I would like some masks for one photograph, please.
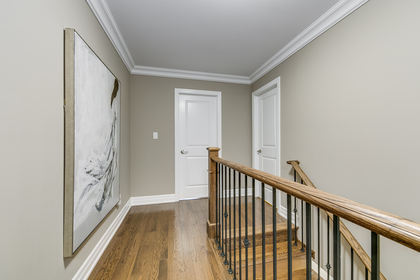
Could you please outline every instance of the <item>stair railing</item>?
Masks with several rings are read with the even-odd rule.
[[[277,279],[278,270],[277,265],[277,213],[277,190],[287,195],[287,271],[286,278],[291,280],[300,271],[295,271],[292,247],[298,244],[297,229],[300,221],[300,226],[302,250],[306,250],[306,279],[311,279],[314,273],[312,269],[312,260],[313,254],[312,233],[313,207],[318,211],[318,244],[322,243],[319,239],[320,220],[319,211],[323,210],[332,215],[332,234],[333,238],[332,253],[332,267],[328,256],[328,273],[332,270],[334,280],[341,280],[341,234],[352,241],[351,236],[346,234],[340,219],[344,219],[371,231],[371,250],[370,279],[379,280],[381,276],[380,271],[380,235],[414,250],[420,253],[420,224],[355,202],[350,200],[315,189],[307,176],[301,173],[301,183],[305,180],[308,186],[282,178],[227,160],[218,157],[219,148],[208,148],[209,156],[209,218],[207,222],[207,231],[208,237],[215,240],[216,245],[224,264],[234,279],[257,279],[256,262],[256,242],[261,248],[261,261],[258,278],[267,279],[267,272],[273,273],[271,279]],[[266,185],[272,193],[272,225],[266,224],[266,204]],[[256,191],[259,187],[261,191],[261,199],[260,208],[261,225],[256,225]],[[272,242],[271,256],[272,268],[268,272],[266,266],[267,242]],[[330,235],[330,218],[327,218],[327,234]],[[261,232],[262,240],[256,240],[256,231]],[[250,248],[252,252],[252,263],[248,263]],[[356,254],[362,258],[364,254],[358,249]],[[360,246],[350,240],[354,246],[352,251]],[[297,200],[300,201],[301,213],[297,214],[299,206]],[[329,253],[330,242],[328,237],[327,245]],[[249,198],[252,202],[249,210],[248,203]],[[295,202],[292,209],[292,198]],[[368,270],[369,266],[362,261]],[[253,267],[251,272],[248,265]]]
[[[349,245],[351,249],[351,269],[352,275],[354,270],[354,260],[353,255],[355,252],[365,267],[366,271],[365,274],[367,275],[372,272],[371,265],[371,260],[369,256],[364,249],[350,231],[342,221],[340,221],[340,230],[341,234],[345,239]],[[297,179],[296,172],[301,179],[301,182],[307,186],[317,189],[313,183],[302,169],[298,160],[292,160],[286,162],[291,165],[294,169],[294,181],[298,183],[298,177]],[[329,213],[330,212],[325,211],[329,219],[333,220],[333,214]],[[380,271],[380,280],[386,280],[385,276]],[[350,278],[353,279],[353,277]]]

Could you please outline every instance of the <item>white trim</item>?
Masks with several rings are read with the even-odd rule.
[[[178,200],[175,195],[176,194],[169,194],[165,195],[160,195],[146,196],[132,197],[131,200],[131,205],[133,206],[148,205],[157,204],[170,203],[177,202]]]
[[[280,207],[278,211],[279,215],[286,219],[287,221],[287,208],[281,205],[280,206]],[[293,210],[292,213],[292,222],[294,219],[293,214],[294,216]]]
[[[259,96],[260,96],[272,89],[277,88],[276,93],[278,101],[277,108],[279,117],[281,117],[281,102],[280,77],[277,78],[268,83],[260,88],[252,92],[252,167],[256,169],[259,163],[258,158],[256,152],[258,148],[256,144],[258,143],[257,134],[257,130],[259,119],[257,112],[258,108],[257,104]],[[281,123],[279,119],[279,129],[277,137],[278,145],[279,149],[278,154],[278,163],[280,163],[281,153],[281,145],[280,147],[281,132],[280,125]],[[277,176],[281,177],[281,168]]]
[[[327,279],[328,277],[328,275],[326,271],[322,268],[320,270],[320,275],[321,279]],[[316,272],[318,271],[318,265],[312,258],[312,270]],[[331,276],[330,274],[329,279],[333,280],[334,279],[332,275]]]
[[[131,203],[131,199],[129,199],[126,204],[122,209],[106,231],[89,255],[72,279],[75,280],[84,280],[88,278],[105,250],[123,221],[128,212],[132,205]]]
[[[245,188],[241,188],[241,195],[240,195],[241,197],[245,197]],[[248,190],[248,196],[251,196],[252,194],[252,187],[249,187]],[[238,188],[235,188],[235,197],[239,197],[239,193],[238,191],[237,193]],[[230,197],[233,197],[234,195],[234,191],[232,188],[230,191]],[[224,194],[224,190],[223,193],[218,197],[222,198],[225,198]],[[229,195],[229,191],[227,191],[227,195]]]
[[[248,187],[248,188],[247,192],[248,196],[252,195],[252,187]],[[245,188],[243,189],[241,189],[241,196],[244,197],[245,195]]]
[[[280,77],[278,77],[273,80],[260,88],[252,92],[252,153],[252,168],[259,169],[259,157],[257,153],[257,149],[260,149],[257,145],[259,141],[258,136],[259,116],[258,112],[259,108],[259,97],[265,93],[273,89],[276,89],[276,96],[277,100],[276,109],[276,114],[278,118],[278,129],[276,137],[277,137],[277,148],[278,146],[277,158],[278,174],[272,174],[281,177],[281,100]],[[277,197],[279,198],[277,202],[277,206],[275,206],[279,208],[281,199],[280,192],[277,192]],[[260,193],[257,188],[257,195],[261,194]]]
[[[96,17],[116,50],[124,63],[131,74],[175,78],[198,80],[220,82],[239,84],[251,84],[249,77],[243,76],[212,73],[193,71],[152,67],[136,65],[114,18],[105,0],[86,0],[92,11]]]
[[[278,212],[280,216],[281,216],[287,220],[287,207],[286,207],[282,205],[280,205],[279,209],[278,207]],[[299,215],[297,215],[294,213],[292,208],[292,224],[295,224],[294,222],[295,220],[295,214],[296,216],[296,224],[297,224],[299,225],[300,223]]]
[[[131,73],[135,65],[134,61],[130,52],[117,25],[107,4],[105,0],[86,0],[92,11],[96,17],[116,50],[129,71]]]
[[[220,74],[159,68],[136,65],[113,17],[105,0],[86,0],[91,9],[122,59],[122,60],[131,74],[156,76],[177,78],[223,82],[239,84],[251,84],[253,83],[282,62],[306,45],[350,14],[364,4],[370,0],[341,0],[290,42],[248,77],[244,76],[226,75]]]
[[[221,82],[239,84],[251,84],[250,78],[245,76],[229,75],[205,72],[191,71],[162,68],[142,66],[135,65],[131,72],[131,73],[137,75],[142,75],[153,76],[174,78],[187,79],[208,81]]]
[[[129,211],[132,206],[159,204],[176,202],[179,201],[175,198],[175,194],[170,194],[168,195],[156,195],[152,196],[132,197],[128,200],[126,204],[111,224],[102,237],[98,242],[77,272],[73,277],[72,280],[87,280],[103,253],[107,247]]]
[[[134,206],[147,205],[168,203],[179,202],[176,198],[175,194],[169,194],[167,195],[157,195],[149,196],[131,197],[123,208],[111,224],[102,237],[93,249],[85,261],[77,272],[73,277],[72,280],[87,280],[107,247],[129,211]],[[277,212],[283,217],[287,219],[287,208],[281,205]],[[327,277],[327,272],[321,268],[321,277],[326,280]],[[312,268],[314,271],[318,271],[318,266],[312,259]],[[245,196],[245,190],[241,188],[241,195]],[[248,194],[252,193],[252,188],[248,188]],[[292,224],[294,219],[294,213],[292,213]],[[297,221],[298,225],[299,221]]]
[[[217,145],[220,149],[219,153],[219,157],[223,156],[222,155],[222,100],[221,98],[222,92],[218,91],[197,90],[191,89],[187,89],[175,88],[175,105],[174,103],[175,111],[175,119],[174,117],[175,123],[174,122],[175,130],[175,197],[178,201],[180,199],[179,194],[180,194],[179,178],[178,174],[179,172],[179,162],[180,158],[179,153],[179,135],[178,130],[179,130],[178,126],[179,118],[179,98],[180,94],[186,94],[208,96],[213,96],[217,97],[217,102],[218,132],[218,145]]]
[[[268,60],[253,73],[252,73],[249,78],[252,84],[253,83],[291,56],[309,43],[332,27],[351,13],[370,0],[341,0],[302,32],[272,57]]]

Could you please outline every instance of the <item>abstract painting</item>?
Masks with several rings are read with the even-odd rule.
[[[120,82],[73,29],[65,29],[65,182],[64,205],[64,257],[71,257],[88,236],[105,217],[119,202],[119,167],[120,145],[120,105],[121,101]]]

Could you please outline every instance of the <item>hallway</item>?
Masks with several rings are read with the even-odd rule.
[[[225,279],[219,265],[214,257],[211,246],[206,234],[207,207],[208,199],[189,200],[165,204],[138,206],[132,207],[93,271],[89,279],[203,279]]]

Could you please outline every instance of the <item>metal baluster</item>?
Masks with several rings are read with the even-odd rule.
[[[229,215],[228,213],[229,217],[229,271],[228,269],[229,274],[231,274],[233,273],[232,268],[232,238],[231,217],[231,168],[229,168]]]
[[[276,236],[277,232],[276,231],[276,223],[277,225],[276,216],[276,189],[274,188],[272,188],[273,197],[272,204],[272,210],[273,219],[272,217],[273,223],[273,280],[276,280],[277,278],[277,247]]]
[[[225,165],[225,173],[224,171],[225,177],[225,210],[224,214],[225,226],[225,240],[224,238],[225,244],[225,249],[224,253],[225,259],[224,264],[226,265],[230,264],[229,263],[227,259],[227,222],[227,216],[228,218],[227,209],[227,205],[228,207],[227,200],[227,191],[228,187],[227,182],[228,176],[227,172],[227,168]]]
[[[368,280],[369,278],[369,272],[366,266],[365,269],[365,280]]]
[[[255,228],[255,180],[253,177],[252,182],[252,206],[253,224],[253,279],[256,279],[256,247]]]
[[[298,246],[297,239],[298,236],[297,231],[297,203],[297,199],[298,198],[294,197],[294,210],[293,208],[294,216],[295,233],[294,237],[295,240],[294,245],[297,246]],[[296,174],[296,170],[294,170],[294,182],[297,182]]]
[[[304,219],[303,204],[304,204],[302,200],[301,201],[301,216],[302,214],[301,223],[301,228],[302,226],[301,233],[301,251],[303,252],[305,251],[303,242],[304,238]],[[301,184],[303,184],[303,180],[301,178]]]
[[[266,253],[265,242],[265,184],[263,183],[261,184],[262,200],[262,256],[263,274],[263,279],[265,280],[266,278],[266,258],[265,251]]]
[[[354,278],[354,251],[352,247],[351,249],[351,280],[355,279]]]
[[[333,269],[333,276],[334,280],[340,280],[341,278],[341,243],[340,222],[340,218],[334,214],[333,219]]]
[[[248,178],[245,174],[245,238],[244,242],[245,250],[245,259],[246,263],[245,268],[245,279],[248,280],[248,248],[250,244],[248,238]]]
[[[318,206],[317,211],[317,223],[318,234],[317,238],[318,243],[317,247],[318,253],[318,280],[320,280],[320,270],[321,266],[320,255],[320,242],[321,244],[320,237],[320,209]]]
[[[218,218],[219,214],[218,209],[219,211],[218,205],[219,181],[219,164],[216,164],[216,194],[215,198],[216,202],[216,232],[215,243],[218,244],[219,244],[219,240],[218,223]]]
[[[292,220],[292,210],[291,208],[292,204],[291,199],[291,195],[287,194],[287,241],[288,251],[287,249],[288,255],[288,280],[292,280]]]
[[[307,202],[306,203],[306,279],[308,280],[312,279],[312,254],[311,256],[312,250],[311,229],[311,222],[312,218],[311,213],[311,206],[312,205]]]
[[[219,178],[220,182],[219,185],[220,187],[218,196],[217,200],[219,200],[219,222],[218,226],[219,236],[219,243],[218,250],[220,250],[222,249],[223,239],[222,229],[223,219],[223,212],[222,214],[223,209],[222,205],[221,205],[223,201],[222,197],[223,195],[223,168],[220,163],[219,166]]]
[[[233,253],[234,259],[233,273],[234,275],[233,280],[236,280],[236,257],[236,172],[237,171],[233,170],[233,231],[234,241],[233,246],[234,244],[234,251],[233,249],[234,255]]]
[[[241,173],[237,173],[239,174],[239,183],[238,181],[239,187],[239,191],[238,189],[239,195],[239,214],[238,212],[239,218],[239,279],[241,280],[242,278],[242,265],[241,248],[242,250],[241,243],[242,234],[241,229],[241,191]]]
[[[371,232],[371,257],[372,255],[371,262],[371,280],[379,280],[380,278],[380,235],[374,232]]]
[[[330,220],[328,216],[327,217],[327,263],[326,265],[328,278],[327,279],[329,280],[330,276],[330,271],[331,267],[330,260]]]

